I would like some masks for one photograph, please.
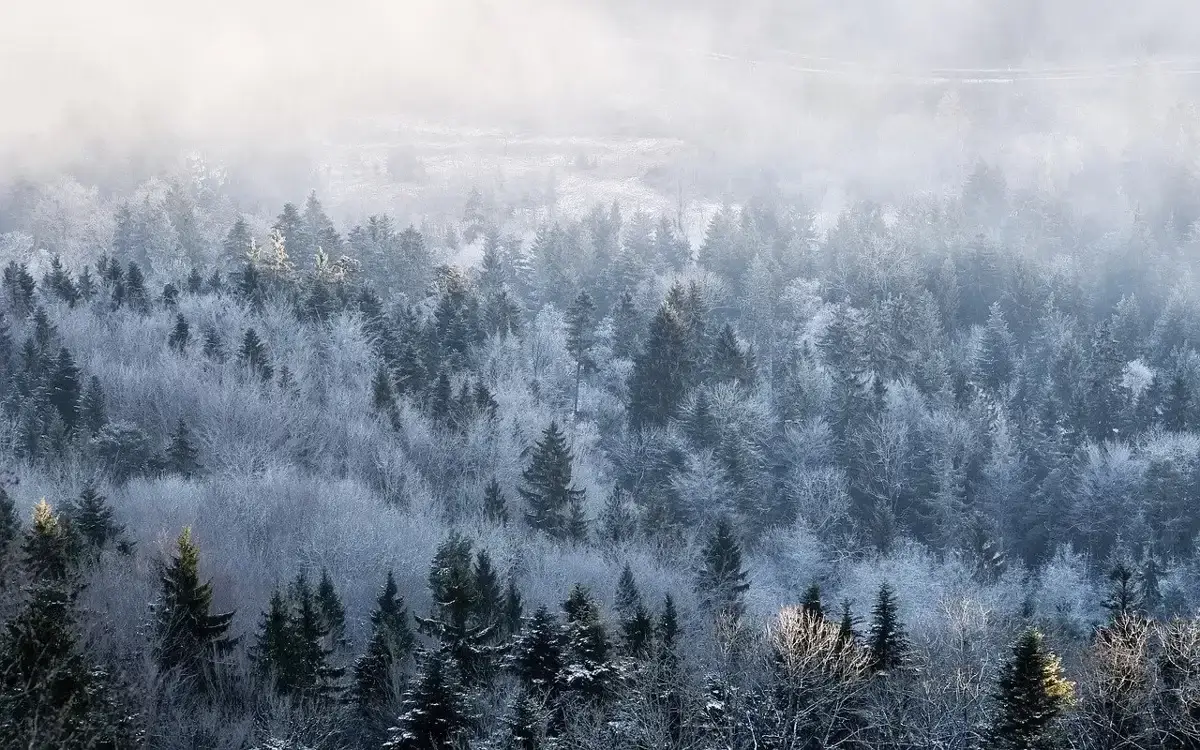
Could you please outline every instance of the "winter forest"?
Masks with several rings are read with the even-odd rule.
[[[186,158],[79,162],[50,169],[0,159],[0,747],[64,750],[1179,750],[1200,748],[1200,252],[1200,115],[1177,101],[1138,142],[1112,154],[1067,143],[1073,162],[997,145],[999,109],[961,82],[914,106],[931,122],[977,126],[943,189],[849,177],[830,201],[815,170],[802,185],[788,176],[796,164],[725,160],[684,191],[682,159],[626,180],[619,196],[587,192],[616,161],[596,139],[530,147],[526,174],[461,169],[449,178],[431,151],[399,146],[350,167],[318,159],[273,179],[188,149]],[[1021,119],[1052,118],[1043,93],[1021,99]],[[411,197],[437,184],[437,200]]]

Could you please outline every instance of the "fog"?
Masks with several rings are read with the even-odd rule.
[[[242,154],[285,143],[304,144],[372,117],[497,126],[520,132],[553,130],[567,133],[624,130],[683,138],[737,163],[831,170],[862,183],[890,183],[903,171],[921,183],[954,175],[978,156],[1031,170],[1027,160],[1117,154],[1178,127],[1178,106],[1193,89],[1196,69],[1188,44],[1200,30],[1200,14],[1181,0],[1127,3],[935,1],[628,3],[462,0],[354,0],[327,4],[221,0],[198,5],[130,0],[58,2],[8,4],[0,13],[0,83],[6,92],[5,116],[0,119],[0,152],[25,170],[68,164],[82,156],[167,154],[182,147],[236,147]]]

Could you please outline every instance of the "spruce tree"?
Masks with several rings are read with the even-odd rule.
[[[37,580],[54,581],[62,581],[67,578],[75,561],[74,544],[70,530],[64,525],[46,500],[42,499],[33,509],[31,527],[26,531],[23,546],[23,560],[26,571]]]
[[[129,261],[125,276],[125,297],[132,309],[139,313],[144,314],[149,312],[150,300],[145,284],[145,278],[140,266],[135,261]]]
[[[242,216],[238,216],[222,242],[223,260],[224,267],[229,268],[243,262],[251,248],[251,236],[248,224]]]
[[[643,602],[632,571],[627,562],[623,568],[616,585],[613,608],[617,615],[623,619],[630,617],[638,606]]]
[[[665,425],[673,417],[692,378],[691,365],[695,352],[690,351],[688,332],[679,314],[668,304],[663,304],[650,325],[649,335],[642,350],[634,360],[634,368],[629,381],[630,402],[627,409],[630,425],[635,429]]]
[[[316,598],[323,627],[327,633],[332,645],[338,646],[345,642],[345,609],[342,603],[327,569],[323,568],[316,592]]]
[[[325,612],[318,594],[311,588],[304,573],[300,573],[290,587],[290,597],[292,601],[290,659],[289,663],[295,694],[303,698],[320,701],[331,697],[337,689],[336,683],[345,670],[330,666],[331,649],[326,644],[330,634]]]
[[[533,695],[526,691],[522,691],[514,702],[511,715],[505,722],[508,728],[508,736],[503,746],[503,750],[541,750],[544,746],[546,732],[544,719],[538,703]]]
[[[599,520],[599,535],[602,540],[611,544],[618,545],[632,538],[636,532],[637,526],[637,521],[632,509],[628,505],[624,494],[619,485],[614,485],[614,489],[607,498]]]
[[[177,313],[174,325],[168,339],[168,344],[169,348],[181,354],[185,352],[189,341],[190,333],[190,328],[186,318],[182,313]]]
[[[389,738],[382,746],[387,750],[459,750],[471,723],[465,691],[455,672],[455,664],[445,654],[433,653],[426,657],[421,674],[416,684],[406,694],[398,725],[391,730]]]
[[[375,413],[384,414],[390,416],[394,413],[396,408],[395,395],[393,391],[391,375],[386,365],[381,364],[377,369],[372,381],[372,409]]]
[[[890,672],[901,669],[907,662],[909,648],[906,635],[899,618],[897,601],[893,590],[887,582],[881,585],[872,613],[872,622],[866,643],[870,651],[870,664],[873,672]]]
[[[395,668],[411,654],[415,643],[415,639],[408,622],[408,615],[403,599],[399,596],[393,573],[389,571],[384,589],[371,616],[371,635],[365,652],[355,663],[353,672],[354,682],[354,700],[362,711],[369,714],[385,707],[394,695],[393,675]]]
[[[79,421],[79,410],[82,386],[80,380],[81,373],[69,351],[65,347],[60,349],[49,385],[49,394],[50,402],[59,414],[68,431],[74,430]]]
[[[1109,583],[1109,591],[1102,605],[1109,613],[1109,620],[1111,624],[1129,617],[1140,615],[1142,611],[1134,572],[1128,560],[1119,557],[1113,565],[1108,575]]]
[[[754,379],[754,370],[751,352],[743,350],[731,325],[727,323],[718,335],[714,345],[711,365],[709,369],[712,383],[733,382],[746,387],[752,386]]]
[[[673,597],[668,593],[664,598],[664,604],[657,623],[655,633],[663,658],[670,658],[674,657],[674,650],[680,631],[677,612]]]
[[[498,575],[486,550],[480,549],[477,553],[474,569],[475,583],[477,593],[476,610],[476,615],[480,622],[484,623],[493,629],[493,633],[498,633],[500,623],[502,618],[504,602],[504,596]]]
[[[802,611],[815,621],[823,620],[824,616],[824,608],[822,604],[820,586],[816,583],[812,583],[806,591],[801,605]]]
[[[568,309],[566,318],[567,330],[567,345],[568,351],[575,363],[574,403],[573,414],[578,415],[579,393],[583,373],[595,367],[591,357],[591,350],[594,344],[594,328],[595,304],[587,291],[581,291]]]
[[[154,654],[159,667],[165,671],[176,670],[187,679],[194,680],[201,689],[206,689],[214,683],[218,660],[233,649],[236,639],[227,636],[234,612],[212,614],[212,581],[201,583],[199,571],[199,550],[192,538],[190,528],[185,527],[177,540],[177,549],[169,565],[165,566],[160,577],[160,599],[155,609],[155,628],[157,640]]]
[[[857,621],[853,614],[850,601],[849,599],[843,599],[841,607],[841,617],[839,623],[838,643],[844,648],[858,642]]]
[[[471,541],[453,532],[439,547],[430,565],[429,586],[433,600],[433,610],[429,618],[416,617],[417,623],[422,633],[439,640],[439,649],[453,659],[460,679],[467,685],[473,685],[489,676],[492,651],[486,644],[492,638],[495,626],[480,619],[480,593],[472,562]]]
[[[88,484],[66,510],[66,517],[70,521],[72,531],[79,536],[80,540],[97,552],[119,537],[125,528],[114,520],[113,511],[106,498],[98,492],[94,485]]]
[[[273,688],[280,694],[289,694],[292,689],[292,672],[290,665],[292,646],[292,628],[287,601],[277,588],[272,594],[268,607],[261,617],[255,644],[252,653],[255,665],[260,675],[269,680]]]
[[[499,482],[493,477],[485,488],[483,505],[485,516],[493,523],[506,526],[508,522],[508,516],[507,501],[501,490]]]
[[[97,433],[107,422],[107,417],[104,392],[98,377],[92,375],[80,403],[80,424],[92,434]]]
[[[527,504],[526,519],[530,526],[560,540],[571,535],[571,515],[573,506],[581,505],[585,492],[572,485],[572,465],[573,457],[563,434],[556,423],[552,421],[534,447],[530,465],[523,472],[521,485],[517,490]]]
[[[615,667],[609,660],[610,642],[599,613],[597,604],[586,587],[576,584],[563,605],[565,616],[565,664],[559,678],[564,689],[592,699],[600,699],[606,696],[616,675]]]
[[[190,430],[184,420],[180,419],[174,432],[171,437],[167,452],[167,471],[177,474],[189,479],[200,472],[202,467],[198,460],[199,452],[193,441]]]
[[[1040,632],[1031,629],[1024,632],[1013,647],[1011,659],[1002,667],[995,694],[996,710],[988,735],[988,746],[999,750],[1051,750],[1068,747],[1059,719],[1071,701],[1073,693],[1072,685],[1064,679],[1058,658],[1046,650]]]
[[[219,332],[213,326],[206,326],[204,333],[203,353],[205,357],[214,362],[223,362],[225,358],[225,350],[223,342]]]
[[[522,598],[514,577],[510,572],[506,587],[502,612],[502,622],[504,634],[510,637],[516,634],[520,629],[522,624],[523,610]]]
[[[706,605],[717,618],[736,620],[743,614],[745,593],[748,589],[747,573],[742,566],[742,552],[727,518],[722,517],[718,521],[705,547],[696,591]]]
[[[19,534],[21,529],[14,502],[4,487],[0,485],[0,582],[2,582],[6,563],[11,546]]]
[[[543,696],[551,694],[556,690],[560,673],[564,666],[564,642],[558,621],[545,605],[538,608],[522,629],[512,650],[511,668],[528,690]]]
[[[265,346],[253,328],[247,328],[243,336],[242,343],[239,351],[239,355],[245,364],[252,373],[265,383],[273,378],[273,368],[269,360]]]

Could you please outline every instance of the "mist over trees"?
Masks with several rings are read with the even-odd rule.
[[[654,201],[607,201],[572,214],[553,198],[476,188],[459,196],[453,213],[335,218],[315,189],[268,207],[243,200],[213,169],[162,175],[128,190],[99,190],[75,181],[12,181],[0,195],[0,456],[0,746],[43,748],[292,748],[1187,748],[1200,744],[1200,352],[1200,310],[1193,268],[1200,217],[1200,174],[1179,159],[1144,203],[1145,175],[1112,176],[1129,211],[1096,211],[1070,189],[1010,185],[1003,170],[980,163],[952,194],[912,193],[888,202],[854,199],[831,213],[771,180],[711,208],[698,234]]]

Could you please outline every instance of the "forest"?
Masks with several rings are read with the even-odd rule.
[[[1002,171],[981,163],[953,194],[851,201],[822,227],[816,208],[770,182],[713,210],[702,237],[690,239],[676,216],[627,202],[598,205],[577,217],[477,188],[444,220],[379,214],[336,223],[309,187],[283,206],[247,205],[217,173],[181,170],[126,188],[13,180],[0,192],[0,458],[0,747],[75,750],[805,749],[1178,750],[1200,747],[1200,302],[1192,265],[1200,246],[1200,174],[1174,161],[1106,176],[1121,208],[1097,210],[1073,187],[1010,185]]]

